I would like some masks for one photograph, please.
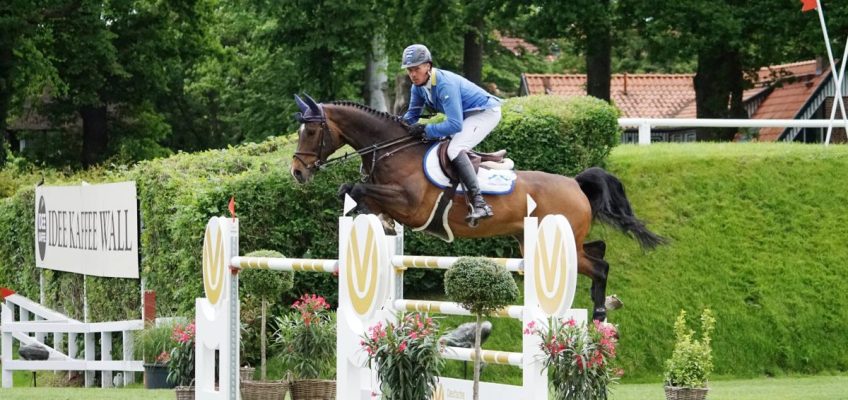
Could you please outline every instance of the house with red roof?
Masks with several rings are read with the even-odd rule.
[[[750,119],[829,119],[836,87],[828,65],[813,60],[800,62],[764,67],[758,72],[752,88],[743,92],[743,103]],[[612,103],[620,109],[623,117],[636,118],[696,118],[694,74],[625,74],[613,74],[610,84]],[[586,96],[586,74],[522,74],[520,95],[539,95]],[[825,134],[823,128],[762,128],[752,134],[754,140],[772,141],[822,142]],[[684,142],[696,140],[695,129],[666,129],[652,131],[651,141]],[[832,143],[846,143],[846,135],[844,129],[834,129]],[[626,131],[622,139],[624,143],[637,142],[637,131]],[[843,97],[848,85],[843,81]],[[745,139],[740,133],[736,138]]]

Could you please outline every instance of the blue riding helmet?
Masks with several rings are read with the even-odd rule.
[[[431,54],[429,50],[426,46],[419,44],[414,44],[409,46],[404,50],[402,58],[402,67],[404,69],[417,66],[426,62],[432,62]]]

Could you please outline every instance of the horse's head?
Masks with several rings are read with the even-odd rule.
[[[291,172],[294,178],[300,183],[308,182],[312,177],[314,173],[327,159],[330,155],[343,145],[342,141],[335,129],[331,129],[322,105],[318,104],[308,95],[304,95],[304,100],[295,94],[295,100],[301,111],[294,116],[301,124],[298,133],[298,145],[293,157]]]

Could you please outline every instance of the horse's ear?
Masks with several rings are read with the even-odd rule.
[[[296,112],[298,113],[294,113],[293,116],[298,122],[302,123],[306,122],[305,121],[301,112]]]
[[[299,108],[302,113],[306,113],[309,109],[310,108],[296,93],[294,96],[295,101]]]
[[[308,106],[315,114],[320,115],[322,114],[322,111],[320,107],[315,100],[311,98],[308,94],[304,93],[305,101]]]

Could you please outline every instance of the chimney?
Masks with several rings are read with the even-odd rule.
[[[828,64],[822,56],[817,56],[816,59],[816,64],[815,75],[818,76],[822,74],[824,70],[828,68],[830,66],[826,64]]]
[[[623,77],[623,94],[625,95],[629,94],[627,92],[627,74],[628,73],[624,72]]]

